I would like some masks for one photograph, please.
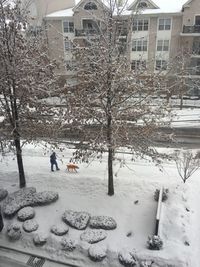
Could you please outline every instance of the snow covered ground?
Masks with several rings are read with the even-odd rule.
[[[119,160],[115,162],[115,195],[110,198],[107,194],[107,164],[105,155],[101,162],[94,160],[89,164],[81,163],[78,173],[70,173],[65,170],[73,150],[67,148],[63,151],[55,150],[59,158],[58,160],[60,171],[50,172],[49,156],[52,149],[44,151],[42,146],[27,145],[23,150],[25,171],[27,180],[27,186],[34,186],[38,191],[51,190],[59,193],[59,199],[55,203],[42,207],[34,207],[36,214],[35,219],[39,225],[38,231],[48,234],[48,242],[42,247],[35,247],[32,240],[33,233],[24,233],[19,241],[11,242],[5,237],[6,228],[0,234],[0,244],[6,246],[64,261],[82,267],[106,266],[113,267],[123,266],[118,262],[118,253],[122,251],[133,252],[139,259],[148,260],[155,260],[156,266],[199,267],[200,257],[200,210],[199,206],[200,198],[200,182],[199,177],[200,173],[198,170],[184,185],[179,177],[173,162],[164,162],[162,172],[150,162],[143,160],[131,161],[131,155],[117,154],[118,159],[125,160],[124,168],[120,168]],[[88,258],[88,250],[90,246],[94,246],[80,240],[80,235],[83,231],[70,228],[68,236],[76,241],[78,247],[72,252],[65,252],[60,249],[61,238],[50,233],[50,228],[61,221],[62,214],[68,209],[88,212],[92,215],[104,215],[113,217],[117,223],[117,229],[108,231],[107,239],[100,242],[98,246],[107,249],[107,257],[100,263],[95,263]],[[146,244],[148,236],[154,234],[157,203],[154,199],[154,191],[161,186],[169,189],[169,199],[163,204],[162,215],[162,225],[160,234],[164,244],[163,249],[159,251],[148,250]],[[16,161],[14,157],[10,155],[0,161],[0,186],[11,192],[18,190],[18,177]],[[16,218],[4,221],[6,225],[18,220]],[[161,148],[158,149],[169,153],[174,150]]]

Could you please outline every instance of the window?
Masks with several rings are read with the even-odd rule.
[[[147,3],[145,2],[141,2],[138,4],[138,8],[141,9],[147,8]]]
[[[132,44],[132,51],[147,51],[147,40],[143,40],[139,39],[141,40],[134,40]]]
[[[200,26],[200,16],[198,15],[199,16],[195,16],[195,25],[196,25]]]
[[[131,63],[131,69],[134,70],[145,70],[146,68],[146,61],[144,60],[133,60]]]
[[[97,10],[97,5],[96,4],[92,2],[88,2],[84,7],[85,10]]]
[[[158,40],[157,43],[157,51],[169,51],[169,40]]]
[[[119,38],[118,43],[118,48],[120,53],[124,53],[126,51],[127,45],[127,39],[125,38]]]
[[[156,60],[156,68],[154,69],[159,70],[167,70],[167,61],[165,60]]]
[[[159,19],[159,30],[170,30],[171,28],[171,19]]]
[[[73,22],[65,21],[63,23],[63,29],[64,33],[73,33],[74,31],[74,23]]]
[[[64,40],[64,45],[65,51],[70,51],[72,49],[72,45],[71,41],[70,41],[67,39]]]
[[[76,61],[70,60],[66,60],[65,63],[65,67],[67,71],[71,71],[75,70],[76,67],[75,62]]]
[[[133,23],[133,31],[148,31],[148,25],[149,21],[146,19],[137,19],[139,20],[134,20]]]

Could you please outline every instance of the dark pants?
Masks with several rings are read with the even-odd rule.
[[[51,171],[53,171],[53,167],[55,164],[56,170],[59,170],[58,165],[56,161],[51,161]]]

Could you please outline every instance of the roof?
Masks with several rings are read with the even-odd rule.
[[[143,11],[142,10],[142,14],[157,14],[162,13],[160,14],[167,13],[177,13],[181,12],[182,8],[185,3],[190,2],[187,0],[148,0],[151,1],[149,2],[156,4],[154,5],[160,8],[151,9],[147,9]],[[45,17],[50,18],[55,17],[53,18],[60,17],[72,17],[73,15],[73,8],[68,8],[70,9],[66,9],[55,12],[50,14]],[[128,0],[127,4],[127,10],[124,11],[123,14],[126,15],[130,14],[131,11],[129,10],[128,9],[136,0]],[[75,0],[77,6],[79,4],[81,0]],[[108,4],[108,0],[103,0],[102,1],[105,5],[106,1]],[[89,0],[91,1],[93,0]]]
[[[46,18],[55,18],[59,17],[57,18],[62,17],[72,17],[73,15],[73,8],[68,8],[70,9],[66,9],[54,12],[47,15]]]

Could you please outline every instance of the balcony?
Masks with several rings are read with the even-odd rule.
[[[186,26],[184,24],[183,29],[183,34],[200,34],[200,25]]]
[[[193,48],[192,53],[192,57],[197,56],[199,57],[200,55],[200,48]]]
[[[89,29],[85,28],[87,29],[80,29],[82,30],[75,29],[75,36],[78,37],[84,37],[98,35],[100,34],[100,31],[97,29]]]

